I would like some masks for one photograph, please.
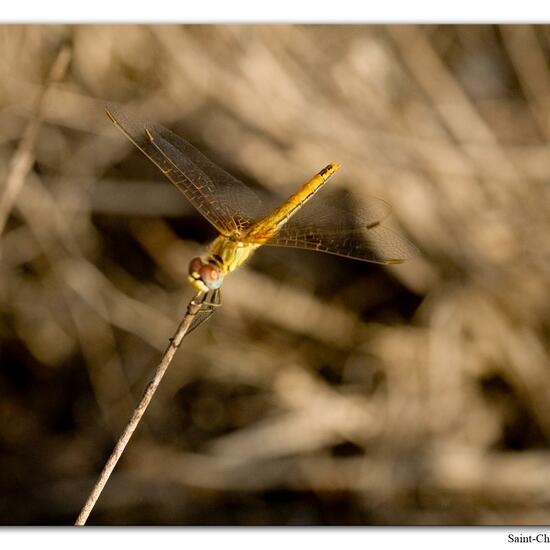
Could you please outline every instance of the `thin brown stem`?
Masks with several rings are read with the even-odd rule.
[[[136,407],[126,427],[104,467],[74,525],[80,526],[85,524],[118,461],[147,408],[166,371],[177,351],[183,339],[204,302],[202,293],[198,293],[189,303],[186,314],[177,329],[156,370],[153,378],[147,387],[140,402]]]
[[[69,48],[64,45],[57,55],[51,67],[45,84],[35,103],[32,116],[25,129],[21,140],[16,151],[11,159],[5,183],[0,199],[0,234],[2,232],[15,202],[34,161],[34,146],[42,121],[44,104],[47,93],[51,86],[63,78],[70,62],[71,52]]]

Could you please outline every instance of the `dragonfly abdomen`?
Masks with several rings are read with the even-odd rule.
[[[299,190],[291,196],[279,207],[267,216],[252,226],[243,237],[243,240],[264,243],[274,236],[280,227],[282,227],[303,204],[312,198],[315,193],[322,187],[341,165],[337,163],[331,163],[325,167],[305,184],[301,186]]]

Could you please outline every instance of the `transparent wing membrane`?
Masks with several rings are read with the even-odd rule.
[[[295,248],[324,252],[358,260],[384,264],[401,263],[416,253],[414,245],[390,229],[382,226],[378,226],[357,230],[331,232],[327,230],[322,231],[314,228],[310,231],[304,228],[294,226],[289,228],[285,227],[270,240],[265,243],[266,246],[275,246]]]
[[[228,236],[239,233],[261,214],[262,203],[251,189],[216,165],[185,140],[159,125],[147,122],[131,121],[115,108],[109,107],[107,113],[113,122],[139,150],[147,156],[221,234]]]

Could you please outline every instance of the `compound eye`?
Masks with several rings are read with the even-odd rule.
[[[189,268],[189,273],[192,277],[196,278],[199,276],[199,272],[202,267],[203,267],[203,263],[200,257],[195,257],[190,261]]]
[[[207,264],[202,266],[199,270],[199,274],[200,278],[209,289],[215,289],[221,287],[222,279],[218,268],[209,264]]]

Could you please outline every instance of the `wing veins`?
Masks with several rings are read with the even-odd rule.
[[[317,251],[362,261],[383,264],[392,264],[401,263],[417,253],[416,247],[405,238],[388,228],[378,224],[374,227],[350,230],[346,231],[336,230],[320,230],[312,228],[297,229],[291,232],[276,235],[264,244],[267,246],[276,246]]]
[[[171,164],[173,168],[168,171],[163,170],[163,172],[183,195],[193,203],[206,218],[225,236],[229,236],[232,232],[237,230],[237,226],[232,219],[230,215],[226,213],[227,218],[225,220],[219,216],[208,197],[201,191],[207,184],[200,186],[191,179],[159,146],[153,134],[149,128],[145,128],[146,134],[152,146],[162,155],[165,160]],[[199,196],[202,199],[200,203],[196,197],[192,197],[190,191],[183,186],[183,180],[179,180],[169,175],[174,170],[182,176],[184,180],[190,183],[197,192]],[[211,178],[205,173],[192,161],[188,159],[195,169],[205,178],[211,182]],[[209,213],[207,216],[200,207],[206,205],[210,206]],[[172,144],[161,136],[158,136],[172,147],[177,148]],[[218,218],[215,223],[209,218]],[[228,221],[231,227],[226,226]]]
[[[237,225],[226,212],[222,217],[201,190],[205,186],[199,186],[188,176],[181,169],[159,146],[150,128],[144,125],[143,130],[148,143],[154,148],[155,156],[140,144],[111,111],[107,109],[106,113],[115,126],[125,135],[128,140],[158,168],[195,207],[199,212],[223,234],[227,236],[237,229]],[[211,182],[211,178],[190,159],[187,159],[199,173],[203,177]],[[180,150],[159,134],[160,138],[178,151]],[[172,174],[176,172],[184,179],[178,179]],[[192,188],[184,187],[184,182],[188,182]],[[210,207],[205,212],[204,205]],[[168,163],[168,170],[165,164]]]

